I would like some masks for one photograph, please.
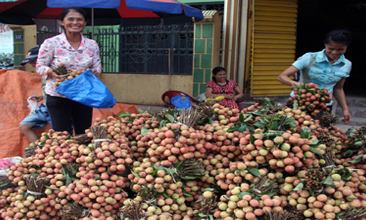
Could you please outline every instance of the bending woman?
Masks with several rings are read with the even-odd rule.
[[[334,30],[325,35],[324,42],[325,47],[322,51],[307,53],[302,56],[283,72],[277,78],[279,82],[289,86],[299,85],[301,83],[314,83],[318,85],[320,89],[327,88],[331,95],[334,95],[342,109],[344,118],[341,122],[348,123],[352,120],[346,101],[345,93],[343,87],[347,77],[349,77],[351,71],[352,63],[345,58],[344,54],[351,42],[351,32],[344,30]],[[300,81],[297,82],[289,78],[290,76],[300,71]],[[331,108],[333,101],[326,105]],[[294,97],[293,91],[290,96]]]
[[[222,67],[215,67],[212,71],[213,77],[212,75],[212,80],[207,83],[206,86],[206,97],[208,98],[220,96],[224,96],[226,98],[218,102],[222,105],[229,108],[239,108],[239,107],[236,101],[241,98],[243,98],[244,94],[243,93],[236,82],[232,80],[229,80],[225,77],[227,77],[226,70]]]
[[[80,8],[65,8],[60,15],[60,23],[65,31],[59,35],[46,39],[40,48],[36,68],[37,72],[43,76],[46,80],[45,92],[47,95],[47,105],[51,118],[54,130],[59,131],[67,131],[73,135],[72,124],[75,130],[75,134],[84,134],[86,129],[91,126],[92,118],[92,108],[71,100],[57,93],[55,84],[56,79],[60,78],[52,69],[58,66],[65,65],[68,70],[78,69],[83,70],[92,69],[92,73],[97,76],[101,73],[102,69],[100,59],[99,48],[96,41],[89,39],[83,37],[82,32],[86,24],[86,12]]]

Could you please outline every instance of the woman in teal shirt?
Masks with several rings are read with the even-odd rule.
[[[344,118],[341,122],[348,123],[352,120],[346,101],[345,93],[343,88],[346,78],[349,77],[352,66],[351,62],[345,58],[344,54],[346,51],[352,40],[350,31],[345,30],[334,30],[325,35],[324,42],[325,47],[322,51],[307,53],[300,57],[288,68],[277,77],[278,81],[286,85],[293,86],[302,83],[314,83],[318,85],[320,89],[327,88],[331,94],[336,98],[343,111]],[[298,83],[289,77],[294,74],[300,71],[300,79]],[[327,104],[331,107],[332,102]],[[292,91],[291,96],[294,96]]]

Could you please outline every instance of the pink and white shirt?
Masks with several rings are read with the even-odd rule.
[[[55,85],[56,79],[52,77],[48,77],[47,73],[48,69],[58,67],[56,66],[65,65],[68,70],[79,70],[95,69],[100,74],[102,70],[100,56],[99,47],[96,41],[90,39],[84,38],[81,33],[81,43],[78,49],[74,49],[70,44],[66,38],[66,36],[63,32],[62,34],[46,39],[40,47],[36,66],[36,70],[40,75],[46,79],[45,93],[52,96],[64,97],[56,92],[56,87]]]

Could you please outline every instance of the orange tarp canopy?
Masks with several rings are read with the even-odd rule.
[[[36,73],[27,72],[19,70],[10,70],[2,69],[0,72],[0,105],[2,110],[0,116],[0,158],[5,158],[15,156],[24,156],[24,149],[29,145],[29,141],[25,137],[19,128],[19,124],[30,112],[27,106],[28,106],[27,97],[34,95],[42,95],[41,86],[41,76]],[[98,117],[103,118],[110,116],[114,116],[119,113],[126,112],[138,113],[137,106],[126,104],[116,103],[115,107],[108,109],[94,109],[93,114],[93,120]],[[35,129],[38,135],[51,128],[49,124],[41,130]]]

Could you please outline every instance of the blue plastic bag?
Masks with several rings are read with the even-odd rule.
[[[115,97],[113,95],[107,87],[105,86],[103,82],[99,80],[96,76],[92,74],[91,70],[88,70],[73,79],[62,82],[57,88],[56,92],[72,100],[94,108],[110,108],[114,106],[116,101]]]
[[[191,107],[192,107],[192,105],[190,101],[190,98],[186,96],[182,95],[178,95],[180,96],[175,96],[171,98],[171,102],[174,106],[176,108],[183,109],[187,109]]]

